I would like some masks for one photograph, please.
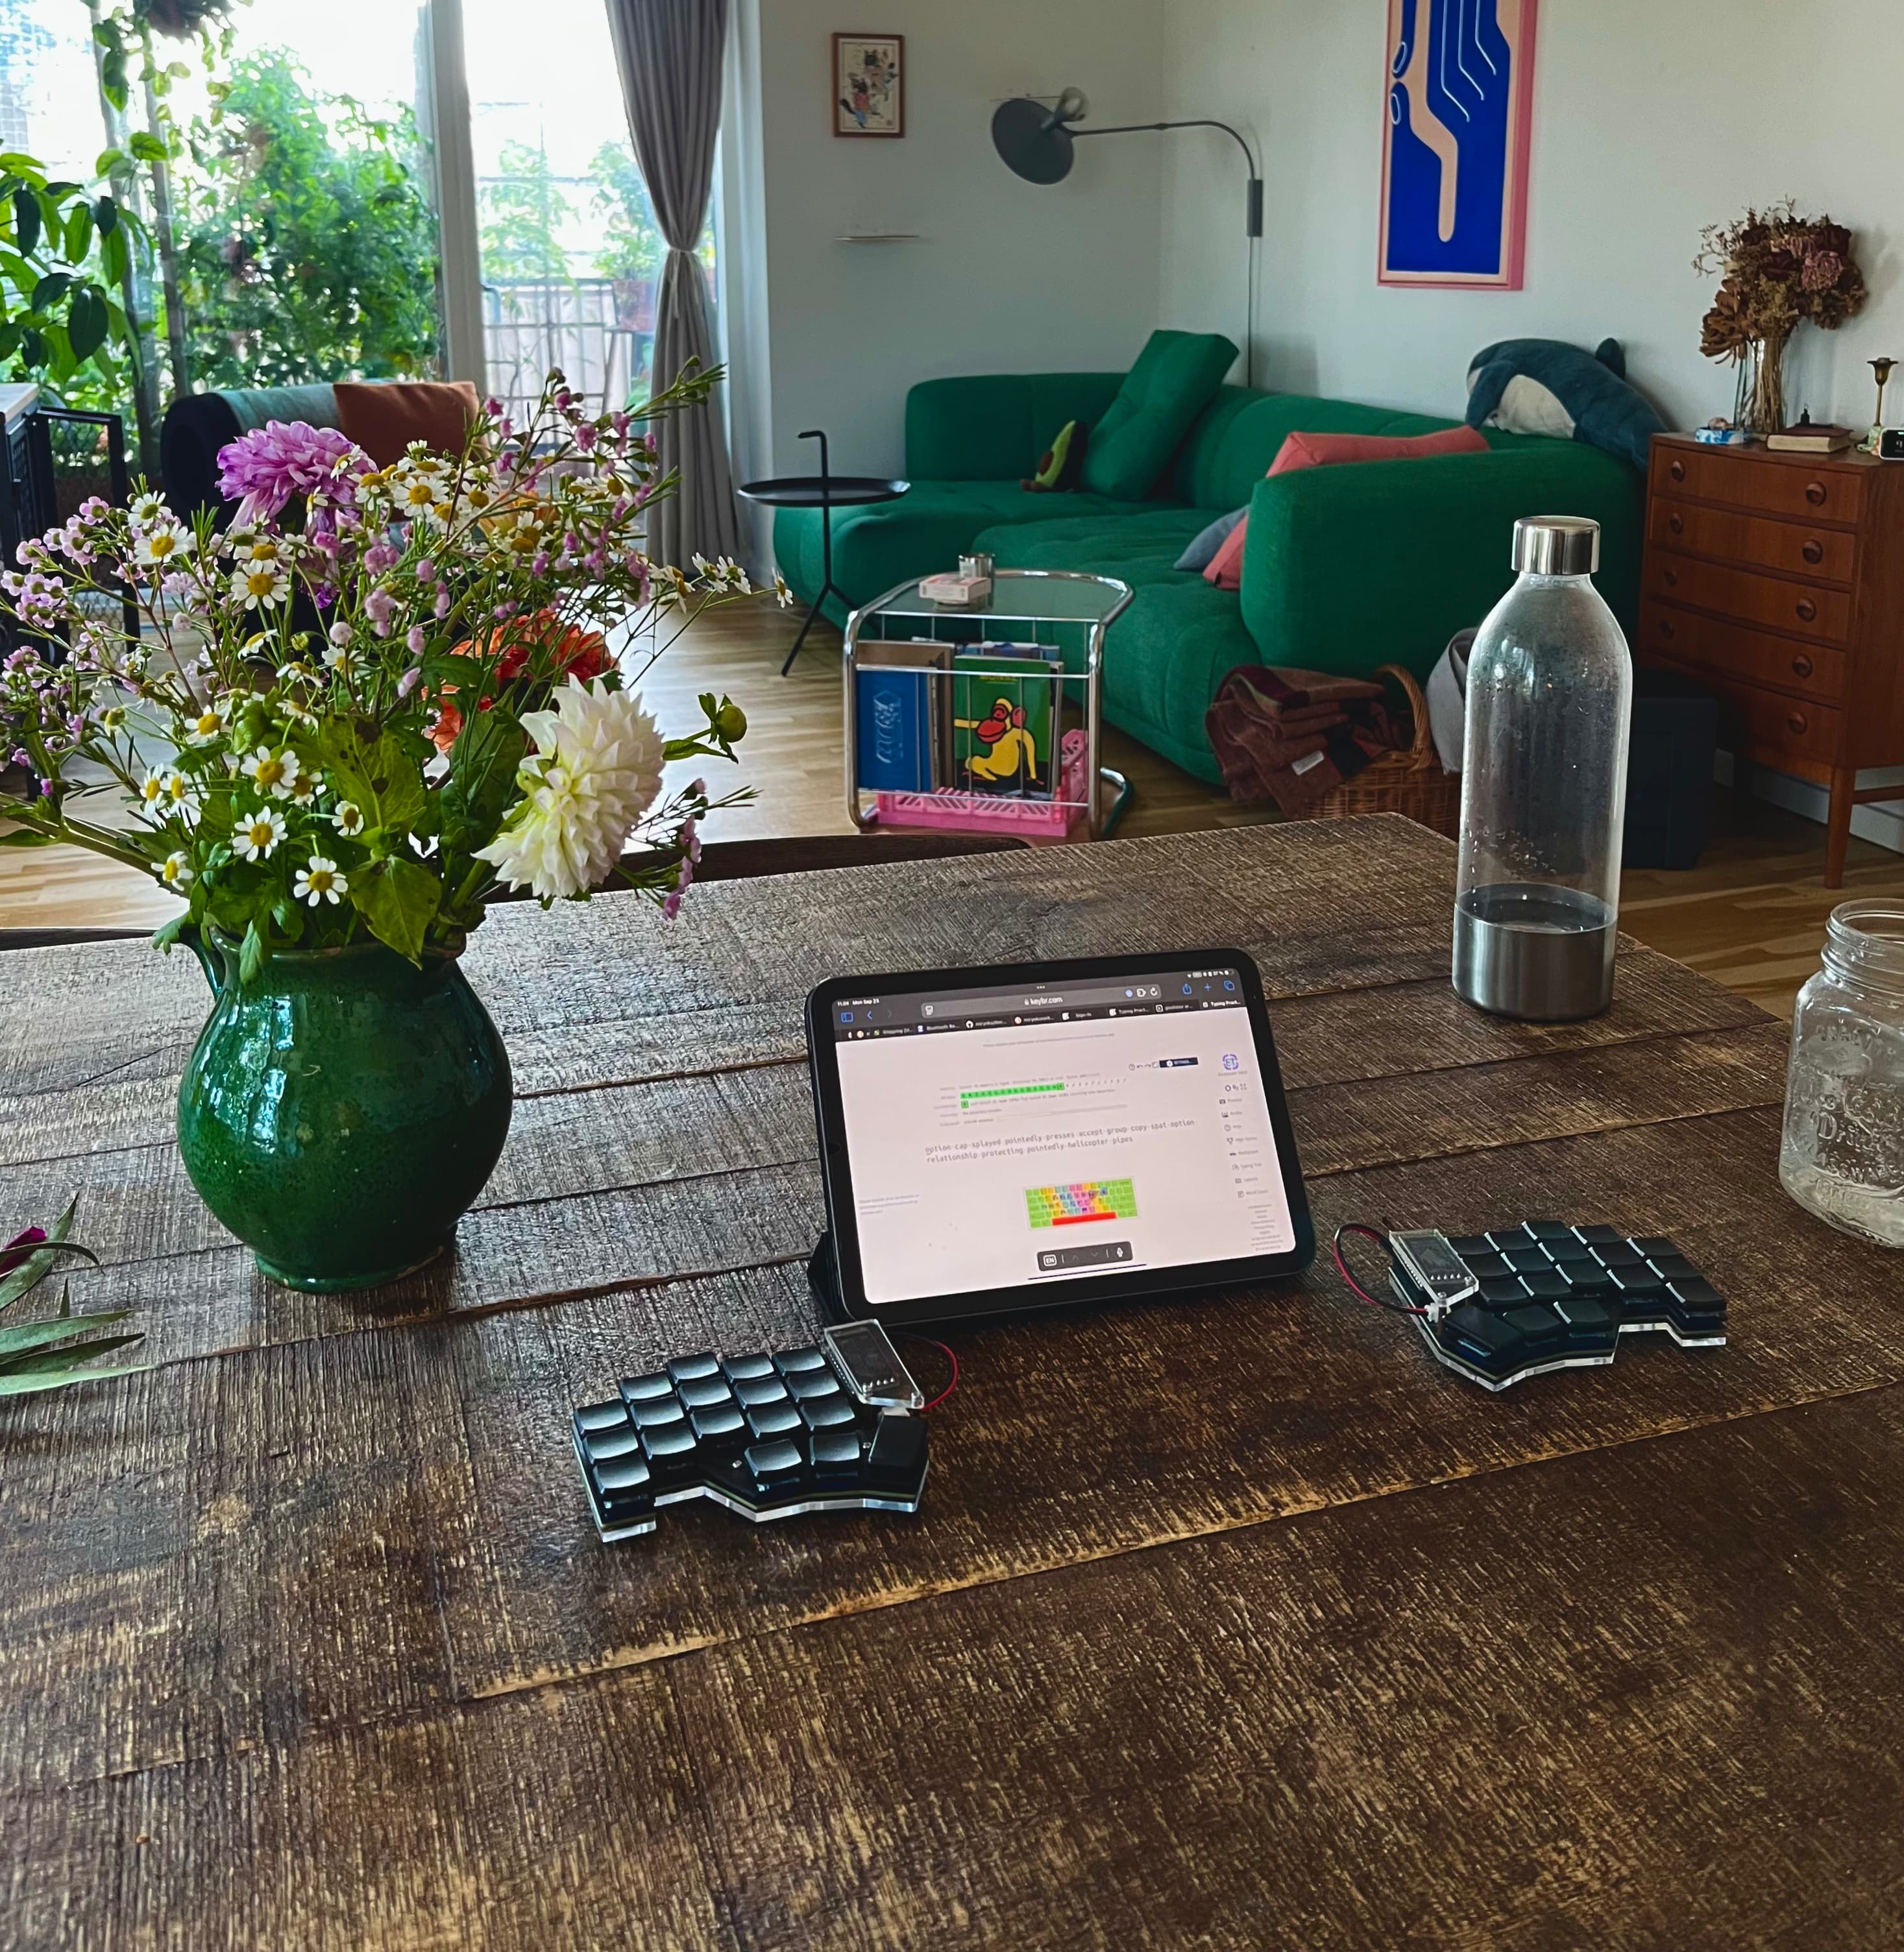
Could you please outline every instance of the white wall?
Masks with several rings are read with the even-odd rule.
[[[759,0],[757,20],[766,277],[748,296],[766,310],[767,398],[758,405],[776,471],[810,471],[818,453],[799,430],[825,427],[838,471],[888,473],[902,467],[903,396],[918,379],[965,372],[1125,368],[1158,321],[1161,139],[1141,134],[1080,145],[1071,177],[1055,187],[1032,186],[1009,174],[991,148],[989,122],[999,100],[1082,86],[1099,121],[1153,119],[1160,113],[1162,0],[885,0],[870,8],[809,0]],[[905,35],[906,134],[899,140],[835,137],[830,109],[832,33],[857,30]],[[834,241],[849,232],[918,232],[919,243],[855,246]]]
[[[1732,407],[1732,369],[1699,357],[1699,321],[1716,280],[1690,269],[1702,226],[1787,195],[1852,227],[1871,294],[1863,313],[1834,335],[1802,327],[1787,369],[1790,408],[1865,427],[1874,404],[1868,357],[1904,354],[1903,120],[1885,102],[1886,82],[1904,13],[1897,0],[1541,0],[1538,23],[1525,289],[1515,294],[1382,289],[1375,283],[1387,0],[1165,0],[1165,115],[1208,114],[1236,122],[1265,151],[1267,221],[1258,284],[1258,384],[1458,415],[1471,355],[1492,340],[1521,335],[1624,343],[1630,377],[1674,425],[1692,426]],[[1202,325],[1238,286],[1243,236],[1227,163],[1173,146],[1165,162],[1161,323]],[[1893,389],[1893,418],[1904,419],[1904,390]]]

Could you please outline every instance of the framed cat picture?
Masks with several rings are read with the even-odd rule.
[[[834,134],[843,136],[902,136],[904,133],[904,36],[839,32],[832,36]]]

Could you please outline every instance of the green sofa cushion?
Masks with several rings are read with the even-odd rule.
[[[1237,351],[1233,343],[1220,335],[1160,330],[1152,333],[1115,398],[1093,427],[1084,458],[1082,484],[1086,491],[1126,502],[1141,501],[1151,495],[1185,436],[1216,393]]]
[[[1105,413],[1124,381],[1123,374],[1060,373],[1045,374],[985,374],[921,381],[909,390],[905,408],[905,472],[915,481],[1013,481],[1030,476],[1060,429],[1073,419],[1092,425]]]

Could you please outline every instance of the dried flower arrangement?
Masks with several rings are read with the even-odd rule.
[[[1790,198],[1763,210],[1749,209],[1736,221],[1705,228],[1693,269],[1721,274],[1721,282],[1703,321],[1700,348],[1705,357],[1734,360],[1743,368],[1749,360],[1755,368],[1744,423],[1761,433],[1776,431],[1786,424],[1782,371],[1784,352],[1792,332],[1806,319],[1830,331],[1858,312],[1868,295],[1863,275],[1852,255],[1852,232],[1829,217],[1800,217]]]

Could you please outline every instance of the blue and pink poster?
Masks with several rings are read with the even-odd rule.
[[[1522,286],[1536,0],[1389,0],[1388,75],[1385,118],[1379,282],[1390,284],[1518,289]]]

